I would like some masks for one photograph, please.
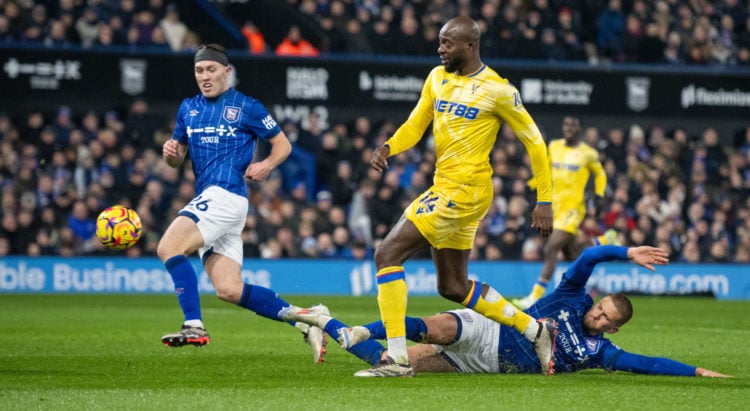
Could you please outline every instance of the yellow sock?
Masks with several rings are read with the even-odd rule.
[[[594,241],[595,245],[621,245],[617,237],[617,233],[614,229],[609,229],[603,234],[596,237]]]
[[[382,321],[385,327],[387,338],[391,338],[406,337],[406,332],[405,321],[407,302],[407,296],[408,292],[405,280],[404,269],[400,266],[390,266],[379,270],[376,276],[378,287],[378,295],[377,299]]]
[[[546,288],[546,284],[544,284],[544,285],[539,282],[537,282],[533,287],[530,295],[534,300],[538,300],[545,294]]]
[[[530,316],[518,309],[490,286],[484,298],[481,294],[483,283],[472,281],[473,285],[467,297],[461,304],[476,311],[485,316],[502,324],[514,327],[517,331],[525,334],[532,320]]]

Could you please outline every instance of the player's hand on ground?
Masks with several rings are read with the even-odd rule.
[[[710,370],[698,367],[696,370],[696,376],[704,377],[721,378],[733,378],[733,376],[720,373]]]
[[[648,246],[642,246],[638,247],[632,247],[628,249],[628,258],[638,264],[651,271],[655,271],[654,265],[666,265],[669,261],[669,256],[667,252],[659,248]]]
[[[370,161],[370,167],[379,172],[382,172],[388,168],[388,164],[387,159],[390,154],[390,149],[388,146],[384,145],[373,150],[372,155]]]
[[[536,228],[539,232],[544,238],[548,237],[552,232],[552,212],[550,204],[537,204],[532,212],[531,219],[532,219],[531,226],[532,228]]]

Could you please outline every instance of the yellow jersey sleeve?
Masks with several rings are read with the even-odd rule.
[[[506,121],[526,147],[531,159],[533,172],[538,182],[538,202],[551,202],[551,187],[549,167],[545,143],[535,123],[522,104],[517,90],[488,66],[484,65],[474,73],[464,76],[446,72],[443,66],[434,67],[426,79],[419,100],[406,121],[387,142],[390,147],[390,154],[395,155],[412,147],[420,140],[431,121],[436,157],[436,173],[458,183],[474,185],[491,185],[492,168],[490,164],[490,154],[496,141],[502,122]]]
[[[430,123],[433,119],[433,100],[431,83],[436,69],[433,69],[426,79],[421,92],[419,100],[407,119],[386,142],[390,148],[390,156],[393,156],[409,149],[415,145],[421,139]]]
[[[604,197],[606,189],[607,183],[607,176],[605,171],[599,159],[598,152],[592,148],[593,154],[593,159],[589,163],[589,171],[593,174],[594,178],[594,183],[595,193],[597,196]]]
[[[496,114],[505,121],[517,137],[525,146],[531,161],[533,180],[528,183],[537,190],[537,201],[547,203],[552,201],[552,187],[549,158],[546,144],[537,126],[520,99],[520,94],[514,86],[506,83],[505,87],[501,87],[496,106]]]

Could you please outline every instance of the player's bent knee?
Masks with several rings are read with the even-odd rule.
[[[233,286],[225,285],[215,285],[216,293],[217,297],[223,301],[237,304],[240,300],[242,291],[242,288],[238,288]]]
[[[466,298],[468,291],[462,292],[464,290],[460,290],[454,287],[439,286],[438,287],[438,293],[444,298],[455,302],[460,303]]]

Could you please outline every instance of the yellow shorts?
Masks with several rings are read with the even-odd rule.
[[[492,185],[470,185],[457,183],[440,176],[436,175],[434,179],[434,185],[417,197],[404,211],[405,217],[413,223],[435,249],[448,248],[462,250],[470,250],[473,246],[478,224],[488,211],[494,194]]]
[[[575,208],[569,208],[558,210],[553,207],[553,229],[557,230],[561,230],[569,233],[575,235],[578,233],[580,225],[585,217],[585,209]]]

